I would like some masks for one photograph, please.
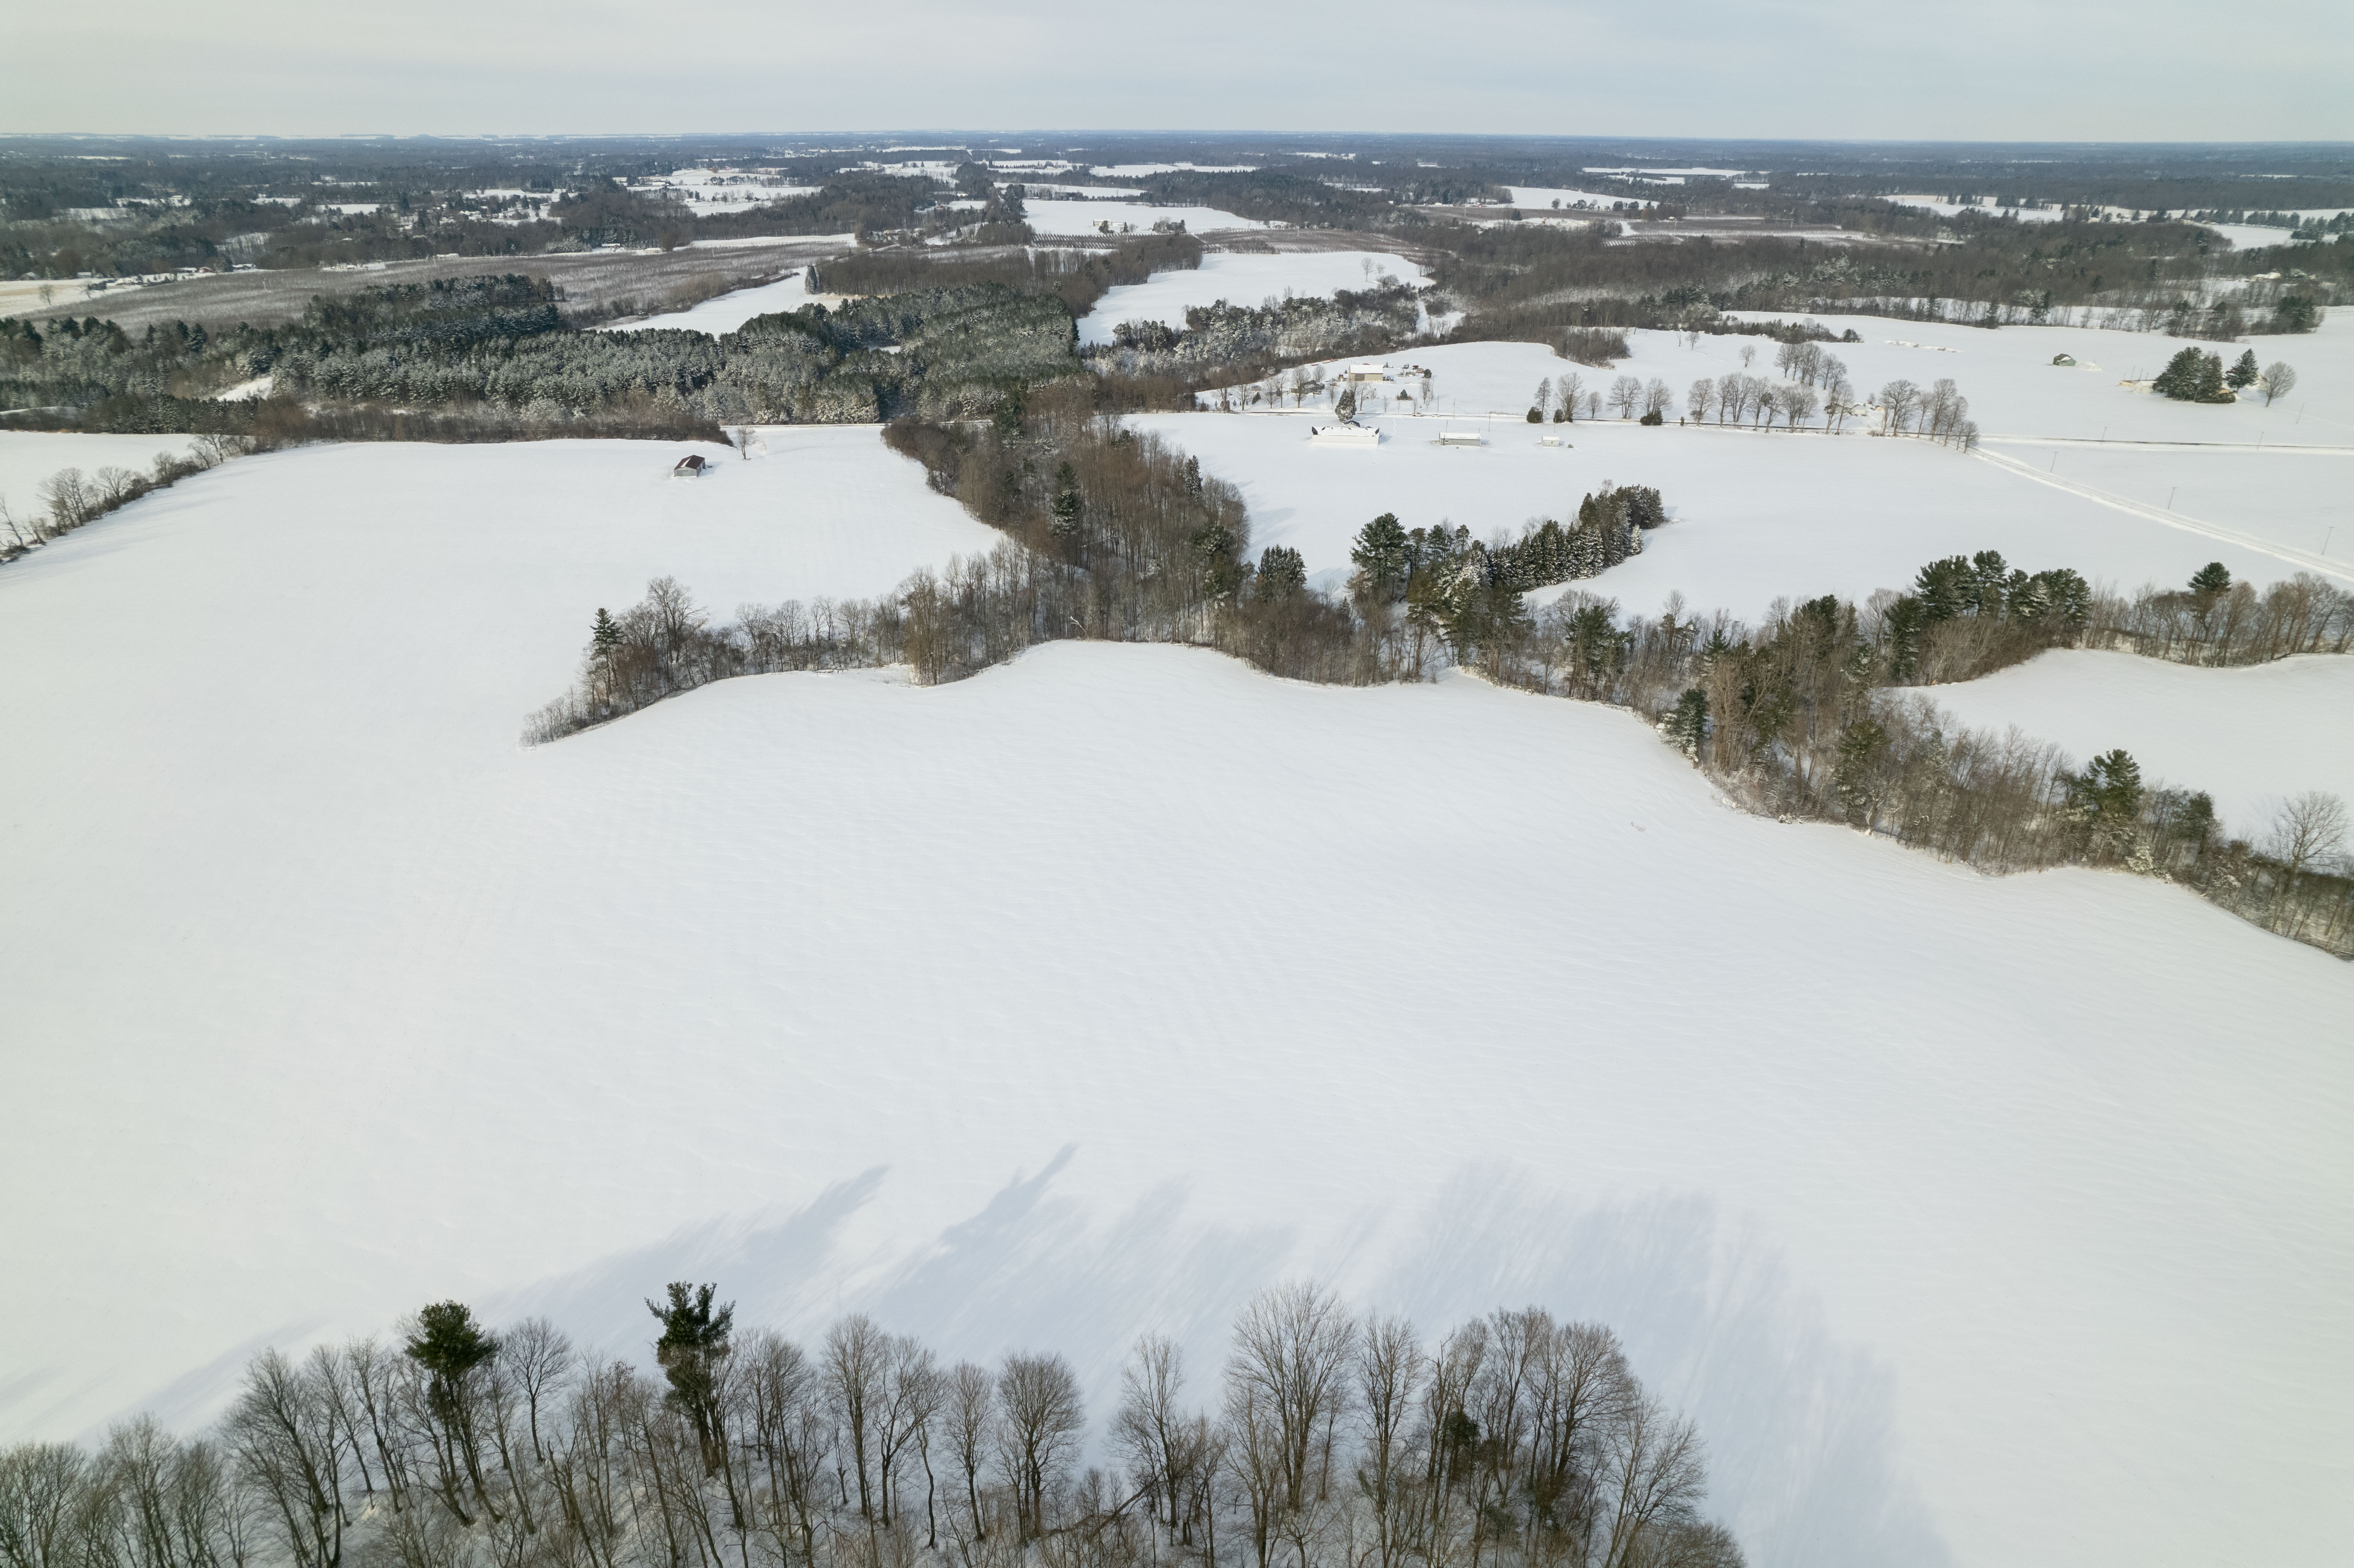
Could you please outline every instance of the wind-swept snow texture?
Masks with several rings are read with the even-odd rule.
[[[1384,278],[1417,285],[1428,281],[1428,275],[1405,258],[1390,253],[1332,251],[1257,255],[1213,252],[1203,256],[1199,269],[1161,271],[1142,284],[1113,286],[1078,326],[1081,344],[1110,342],[1114,327],[1126,321],[1157,321],[1182,329],[1186,309],[1223,302],[1255,307],[1272,298],[1331,294],[1339,291],[1367,289]]]
[[[769,432],[770,458],[684,484],[651,444],[320,448],[232,463],[0,571],[0,962],[1,1245],[0,1436],[69,1436],[142,1404],[184,1425],[213,1411],[256,1345],[361,1330],[450,1295],[503,1319],[544,1309],[608,1350],[643,1355],[642,1296],[669,1278],[718,1279],[744,1315],[804,1334],[862,1307],[960,1355],[1054,1343],[1071,1351],[1104,1414],[1126,1345],[1149,1327],[1178,1334],[1206,1384],[1232,1311],[1263,1283],[1310,1271],[1435,1330],[1501,1301],[1605,1319],[1708,1436],[1720,1509],[1766,1568],[2331,1561],[2354,1527],[2354,1394],[2343,1308],[2354,1291],[2353,970],[2153,882],[2077,871],[1994,881],[1842,830],[1750,819],[1626,715],[1454,681],[1366,691],[1282,683],[1203,652],[1060,644],[962,684],[921,691],[874,673],[730,681],[546,748],[517,747],[518,720],[568,677],[591,611],[673,570],[707,604],[874,590],[981,534],[866,431]]]
[[[2199,669],[2115,652],[2060,650],[1981,680],[1925,689],[1924,693],[1969,726],[1999,731],[2012,726],[2063,746],[2081,762],[2094,753],[2123,747],[2140,762],[2146,777],[2209,791],[2228,833],[2260,842],[2283,799],[2307,790],[2327,790],[2354,807],[2354,658],[2314,654],[2247,668]]]

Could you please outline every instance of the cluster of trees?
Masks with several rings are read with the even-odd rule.
[[[1018,1350],[991,1365],[956,1361],[860,1314],[839,1320],[811,1345],[739,1323],[712,1286],[677,1283],[651,1301],[658,1375],[584,1352],[544,1318],[493,1330],[461,1302],[433,1303],[399,1325],[393,1338],[254,1357],[229,1412],[211,1433],[179,1440],[143,1417],[116,1427],[96,1451],[41,1443],[0,1451],[0,1559],[13,1568],[870,1568],[934,1560],[986,1568],[1038,1561],[1067,1567],[1448,1568],[1487,1561],[1526,1568],[1737,1568],[1743,1557],[1728,1531],[1702,1518],[1706,1460],[1696,1428],[1640,1384],[1612,1330],[1530,1307],[1471,1320],[1431,1344],[1404,1319],[1356,1313],[1312,1283],[1269,1289],[1238,1314],[1225,1361],[1201,1394],[1175,1342],[1148,1332],[1127,1359],[1110,1418],[1092,1434],[1077,1373],[1060,1353]]]
[[[2308,572],[2258,590],[2246,582],[2234,583],[2221,563],[2209,563],[2181,589],[2146,588],[2130,599],[2096,595],[2084,619],[2086,643],[2175,662],[2216,666],[2256,664],[2304,653],[2354,654],[2354,596]]]
[[[2263,391],[2267,405],[2296,386],[2296,371],[2282,360],[2259,369],[2253,349],[2245,350],[2227,371],[2219,355],[2187,347],[2176,353],[2151,384],[2152,389],[2171,399],[2206,403],[2232,403],[2239,393],[2254,387]]]
[[[1615,361],[1630,356],[1631,351],[1623,331],[1615,328],[1578,326],[1563,330],[1553,340],[1557,352],[1575,362],[1593,367],[1608,368]]]
[[[1659,618],[1622,617],[1615,602],[1575,592],[1556,601],[1517,635],[1481,651],[1479,661],[1492,678],[1529,689],[1619,704],[1647,715],[1665,737],[1752,809],[1781,817],[1841,821],[1996,874],[2073,863],[2109,866],[2176,880],[2246,919],[2343,956],[2354,956],[2354,867],[2345,858],[2345,805],[2330,795],[2300,795],[2251,838],[2228,838],[2203,792],[2146,787],[2130,755],[2110,751],[2078,770],[2054,746],[1956,727],[1925,692],[1900,683],[1937,673],[1963,679],[2046,646],[2099,636],[2111,612],[2092,599],[2078,620],[2065,597],[2031,614],[1995,596],[1950,595],[1956,584],[2016,577],[1987,555],[1925,567],[1913,595],[1882,594],[1862,608],[1831,596],[1778,607],[1758,628],[1723,616],[1685,618],[1676,599]],[[2051,587],[2074,574],[2035,574]],[[2348,627],[2354,627],[2354,602],[2342,597]],[[2308,580],[2307,595],[2332,591]]]
[[[1882,418],[1882,434],[1912,434],[1971,450],[1978,444],[1978,427],[1967,418],[1968,403],[1951,378],[1938,378],[1925,392],[1908,379],[1900,378],[1882,387],[1874,401]]]
[[[830,313],[822,305],[757,319],[723,338],[673,329],[589,334],[567,328],[552,285],[526,276],[461,278],[314,299],[299,323],[207,338],[203,328],[151,331],[137,343],[110,323],[56,323],[46,337],[23,322],[0,326],[0,395],[17,406],[85,408],[106,428],[156,429],[161,413],[250,428],[261,409],[192,409],[204,393],[265,372],[274,376],[279,419],[303,422],[288,405],[297,400],[340,408],[443,409],[497,428],[589,426],[598,433],[670,434],[715,423],[866,421],[914,409],[935,413],[989,408],[1008,387],[1081,376],[1070,309],[1055,294],[983,283],[860,299]]]
[[[1295,296],[1251,306],[1223,302],[1188,308],[1182,331],[1156,323],[1129,323],[1115,327],[1114,342],[1085,350],[1085,362],[1098,372],[1119,376],[1165,376],[1198,384],[1214,376],[1247,377],[1273,366],[1340,356],[1378,354],[1415,337],[1421,317],[1421,296],[1415,287],[1379,280],[1362,291],[1341,290],[1331,296]]]
[[[2327,217],[2317,217],[2309,220],[2296,211],[2220,207],[2185,213],[2185,217],[2190,221],[2274,228],[2294,230],[2310,229],[2325,233],[2354,231],[2354,213],[2342,212]]]
[[[560,331],[458,343],[385,343],[374,337],[342,337],[288,347],[277,365],[282,387],[292,392],[352,403],[486,404],[530,411],[553,421],[594,412],[635,395],[700,418],[727,422],[869,422],[912,408],[940,412],[993,402],[1002,387],[1078,374],[1070,312],[1052,295],[1018,293],[999,283],[859,299],[830,313],[822,304],[758,318],[720,339],[676,329],[592,334]]]
[[[1551,341],[1574,327],[1714,328],[1727,311],[1799,312],[1825,310],[1994,324],[2053,322],[2069,313],[2101,309],[2114,324],[2148,330],[2162,325],[2173,302],[2215,270],[2222,254],[2211,232],[2188,224],[2109,225],[2087,222],[1971,227],[1953,243],[1930,245],[1942,223],[1923,214],[1873,213],[1841,208],[1819,214],[1852,228],[1916,231],[1920,245],[1825,249],[1797,238],[1698,239],[1673,245],[1616,245],[1600,234],[1549,227],[1497,225],[1475,230],[1437,224],[1418,233],[1442,291],[1469,312],[1452,334],[1458,340]]]
[[[810,290],[855,295],[908,293],[981,283],[999,283],[1018,292],[1051,294],[1062,302],[1075,319],[1084,317],[1111,286],[1142,283],[1158,271],[1198,269],[1204,250],[1199,239],[1180,233],[1136,237],[1108,249],[1011,249],[978,252],[922,248],[865,248],[811,269]]]
[[[64,469],[39,483],[35,505],[21,513],[0,494],[0,562],[11,559],[111,512],[140,497],[219,465],[228,458],[250,450],[252,443],[244,438],[208,435],[197,438],[185,455],[161,450],[144,473],[109,464],[90,474],[74,466]]]
[[[1360,532],[1345,599],[1310,590],[1300,556],[1278,546],[1249,558],[1247,517],[1239,495],[1169,447],[1097,415],[1083,388],[1054,388],[1002,405],[990,423],[898,420],[885,440],[925,465],[928,482],[1009,536],[991,553],[915,577],[884,601],[754,611],[715,630],[668,584],[597,633],[580,684],[533,721],[530,738],[548,739],[708,679],[759,670],[907,662],[920,683],[956,680],[1050,639],[1180,641],[1220,649],[1288,677],[1352,684],[1421,679],[1453,662],[1524,688],[1634,707],[1737,795],[1766,811],[1847,821],[1993,871],[2074,863],[2126,865],[2184,880],[2235,911],[2334,951],[2354,951],[2354,885],[2323,850],[2294,856],[2222,837],[2197,797],[2164,791],[2117,794],[2118,764],[2087,784],[2050,748],[1956,733],[1904,687],[1977,677],[2058,645],[2111,646],[2193,662],[2247,662],[2300,652],[2354,652],[2354,598],[2308,576],[2259,593],[2211,565],[2184,590],[2148,590],[2130,600],[2097,593],[2073,569],[2016,569],[1994,551],[1929,563],[1904,593],[1884,592],[1861,608],[1831,597],[1811,600],[1755,630],[1727,617],[1622,619],[1615,604],[1575,591],[1532,614],[1526,588],[1580,577],[1635,551],[1665,512],[1654,490],[1608,487],[1582,502],[1575,523],[1545,522],[1485,545],[1447,525],[1409,531],[1386,514]]]
[[[1598,492],[1584,496],[1570,524],[1548,517],[1530,523],[1517,539],[1481,543],[1461,526],[1405,529],[1394,514],[1384,514],[1362,528],[1352,548],[1351,599],[1366,622],[1387,619],[1402,609],[1407,626],[1426,630],[1450,646],[1476,646],[1526,624],[1530,616],[1521,596],[1534,588],[1593,577],[1643,550],[1645,532],[1667,522],[1663,501],[1656,489],[1640,486],[1617,487],[1606,481]]]
[[[1527,417],[1528,423],[1543,423],[1549,418],[1555,423],[1574,422],[1581,414],[1589,418],[1598,418],[1603,405],[1603,392],[1587,387],[1582,376],[1569,372],[1561,376],[1543,378],[1534,394]]]

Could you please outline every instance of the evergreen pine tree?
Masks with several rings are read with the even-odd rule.
[[[2225,384],[2234,391],[2244,389],[2260,378],[2261,374],[2253,351],[2245,350],[2224,376]]]
[[[2197,397],[2197,385],[2204,355],[2198,349],[2186,347],[2173,355],[2163,371],[2153,381],[2152,389],[2171,399],[2190,400]]]
[[[1893,683],[1908,683],[1916,673],[1920,633],[1932,621],[1923,599],[1915,595],[1903,595],[1890,607],[1883,620],[1889,652],[1889,680]]]
[[[1863,719],[1844,728],[1839,739],[1833,782],[1834,791],[1851,823],[1869,826],[1871,811],[1879,795],[1875,784],[1878,769],[1890,744],[1886,730],[1872,719]]]
[[[1968,558],[1958,555],[1925,566],[1917,574],[1914,587],[1921,620],[1925,624],[1950,620],[1974,607],[1978,599],[1976,575]]]
[[[1383,602],[1394,602],[1404,597],[1413,558],[1409,539],[1394,514],[1384,513],[1366,524],[1360,532],[1350,556],[1362,575],[1363,590]]]
[[[2206,403],[2227,403],[2234,401],[2233,394],[2225,388],[2223,366],[2219,355],[2202,353],[2199,357],[2193,397],[2196,401]]]
[[[1702,689],[1694,686],[1683,692],[1670,711],[1667,723],[1667,731],[1670,741],[1687,756],[1697,761],[1707,732],[1708,708],[1706,694]]]
[[[647,1300],[649,1311],[663,1328],[653,1348],[670,1387],[669,1398],[688,1415],[704,1445],[707,1467],[713,1464],[720,1434],[717,1401],[719,1363],[730,1353],[734,1304],[714,1307],[715,1284],[670,1283],[666,1301]]]
[[[1260,602],[1273,602],[1288,599],[1301,591],[1305,586],[1305,560],[1298,550],[1287,546],[1270,546],[1263,551],[1257,579],[1256,595]]]
[[[2191,576],[2189,586],[2192,593],[2203,599],[2211,599],[2230,589],[2232,579],[2228,569],[2221,562],[2211,562]]]
[[[592,656],[599,661],[606,659],[618,648],[621,639],[621,631],[619,624],[603,607],[599,607],[592,630]]]
[[[1082,506],[1075,469],[1067,461],[1059,466],[1056,475],[1056,490],[1051,504],[1053,533],[1059,537],[1069,538],[1077,533]]]

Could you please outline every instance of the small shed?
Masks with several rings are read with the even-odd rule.
[[[1483,434],[1477,430],[1444,431],[1437,437],[1437,444],[1443,447],[1454,446],[1479,447],[1485,445]]]
[[[2051,363],[2055,366],[2074,366],[2077,363],[2073,356],[2064,353],[2054,355]]]
[[[671,477],[694,479],[703,477],[716,466],[710,463],[700,454],[690,454],[681,459],[674,466]]]

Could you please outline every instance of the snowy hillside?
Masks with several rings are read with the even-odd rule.
[[[2119,746],[2133,753],[2147,775],[2210,792],[2228,832],[2259,842],[2282,798],[2316,789],[2354,801],[2354,657],[2306,656],[2251,667],[2204,670],[2110,652],[2059,650],[1981,680],[1934,688],[1927,694],[1967,726],[1999,730],[2014,725],[2031,735],[2056,742],[2080,758]]]
[[[39,509],[38,486],[59,471],[73,466],[90,475],[110,465],[147,472],[159,453],[168,452],[176,457],[186,454],[192,438],[182,435],[52,433],[9,430],[0,432],[0,497],[20,518]]]
[[[1436,1326],[1506,1298],[1606,1318],[1709,1437],[1721,1509],[1763,1565],[2074,1563],[2326,1561],[2354,1525],[2354,1427],[2339,1308],[2354,1287],[2354,1074],[2341,1047],[2354,971],[2151,881],[2075,872],[1991,881],[1842,831],[1750,819],[1627,715],[1482,687],[1306,688],[1185,650],[1055,645],[964,684],[917,691],[882,674],[731,681],[550,747],[518,749],[517,724],[567,679],[593,609],[673,571],[707,605],[867,591],[991,538],[864,430],[767,431],[771,456],[692,483],[665,480],[669,450],[625,443],[314,449],[231,463],[0,572],[0,994],[8,998],[0,1241],[43,1266],[0,1277],[0,1334],[25,1352],[0,1380],[0,1434],[69,1436],[138,1403],[182,1423],[206,1414],[254,1344],[370,1329],[434,1296],[554,1313],[627,1352],[643,1337],[637,1298],[666,1278],[719,1277],[750,1319],[804,1332],[858,1305],[961,1354],[1048,1340],[1074,1349],[1099,1409],[1127,1340],[1159,1325],[1211,1355],[1236,1303],[1264,1281],[1308,1270]],[[1935,493],[1994,470],[1910,443],[1852,443]],[[1606,447],[1614,477],[1708,493]],[[1292,420],[1192,418],[1188,429],[1294,429]]]

